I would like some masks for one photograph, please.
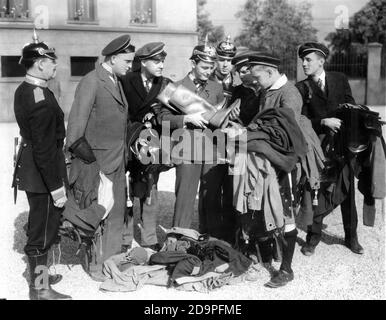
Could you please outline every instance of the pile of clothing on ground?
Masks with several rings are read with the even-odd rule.
[[[161,250],[157,252],[148,248],[141,247],[134,241],[130,249],[123,253],[111,257],[104,262],[103,273],[109,278],[100,285],[100,290],[104,291],[121,292],[135,291],[141,288],[146,284],[170,287],[180,290],[204,292],[209,292],[222,286],[239,282],[241,275],[245,274],[253,262],[238,251],[234,249],[226,242],[200,234],[194,230],[175,227],[170,229],[166,229],[160,226],[166,233],[166,239]]]

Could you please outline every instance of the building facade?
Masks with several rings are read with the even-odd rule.
[[[76,87],[82,76],[94,68],[96,63],[101,63],[101,49],[114,38],[126,33],[131,34],[132,44],[138,48],[147,42],[161,41],[166,44],[165,49],[168,54],[165,63],[164,75],[175,80],[181,79],[190,68],[189,58],[193,47],[197,44],[196,23],[196,0],[36,0],[0,0],[0,121],[14,121],[13,106],[13,96],[16,88],[23,79],[25,72],[18,62],[23,45],[32,41],[32,29],[36,26],[39,38],[50,46],[55,48],[58,56],[57,78],[49,84],[57,96],[61,106],[67,116],[71,107]]]

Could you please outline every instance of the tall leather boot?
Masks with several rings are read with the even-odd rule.
[[[362,254],[364,253],[364,249],[363,248],[360,244],[357,235],[357,233],[350,230],[345,230],[345,246],[349,248],[352,252],[358,254]]]
[[[259,249],[261,257],[261,263],[264,268],[268,271],[271,277],[276,275],[277,274],[277,270],[272,266],[272,262],[274,255],[274,242],[275,242],[272,236],[269,237],[259,238],[257,242],[257,245]]]
[[[45,282],[43,276],[40,282],[38,278],[40,275],[44,275],[44,268],[47,268],[47,254],[39,256],[28,256],[28,260],[30,272],[30,277],[29,294],[30,300],[72,300],[71,296],[62,294],[52,289],[50,285],[49,280],[48,274]],[[38,266],[42,266],[41,270],[36,270]],[[38,273],[34,272],[37,271]],[[48,270],[45,271],[48,272]]]

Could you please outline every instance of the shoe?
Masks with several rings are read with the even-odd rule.
[[[29,292],[29,296],[30,300],[72,300],[72,297],[68,295],[62,294],[56,291],[49,286],[48,288],[38,289],[32,286],[30,286]]]
[[[315,246],[312,245],[308,243],[307,243],[301,248],[301,252],[306,256],[310,256],[314,254],[315,250]]]
[[[47,265],[47,254],[39,256],[28,256],[28,262],[30,270],[30,275],[29,296],[30,300],[72,300],[71,296],[60,293],[51,288],[51,282],[58,283],[63,277],[60,275],[49,276],[48,280],[48,284],[45,284],[44,287],[36,287],[35,281],[38,275],[35,271],[38,266],[42,267]]]
[[[345,246],[349,248],[352,252],[358,254],[362,254],[364,253],[364,249],[363,248],[359,243],[357,236],[356,236],[349,239],[345,238]]]
[[[289,273],[289,272],[283,270],[279,270],[276,276],[272,277],[270,281],[263,286],[265,286],[271,288],[276,288],[284,286],[289,282],[293,280],[294,278],[294,273],[292,272]]]
[[[262,265],[269,273],[271,277],[271,278],[277,276],[279,272],[279,271],[274,268],[271,263],[267,262],[268,263],[263,263]]]

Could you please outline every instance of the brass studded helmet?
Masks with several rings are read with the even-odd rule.
[[[25,45],[22,50],[22,54],[20,60],[19,59],[19,64],[24,64],[27,62],[32,62],[39,58],[41,58],[45,57],[51,59],[57,59],[57,57],[55,53],[55,49],[51,48],[48,47],[44,42],[40,42],[35,29],[34,28],[33,38],[32,36],[33,42]]]

